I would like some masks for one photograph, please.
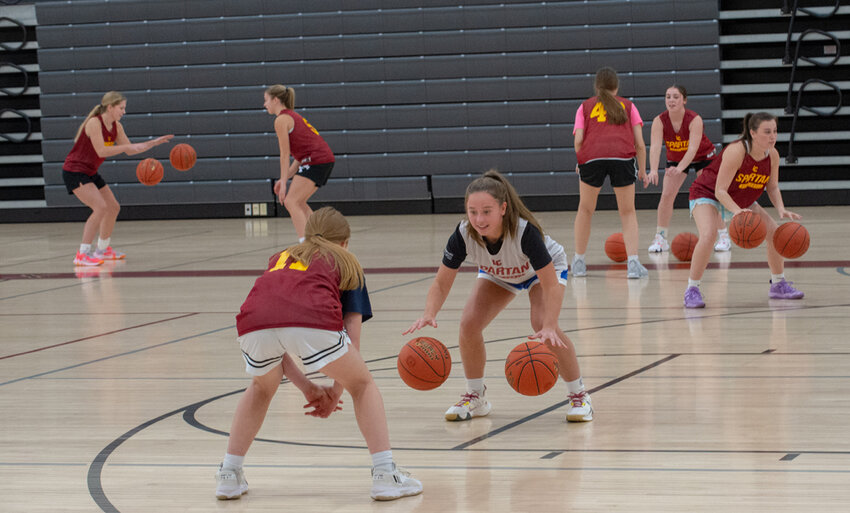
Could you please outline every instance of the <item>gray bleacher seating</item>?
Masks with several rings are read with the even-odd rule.
[[[122,90],[130,100],[123,123],[133,141],[170,132],[196,148],[199,158],[195,169],[181,174],[167,167],[167,146],[149,152],[166,163],[166,175],[159,187],[143,187],[135,181],[135,158],[110,159],[103,171],[122,202],[274,202],[268,181],[277,176],[279,165],[272,118],[262,110],[264,86],[280,82],[296,88],[296,108],[326,137],[338,158],[330,183],[315,195],[316,201],[423,201],[457,193],[463,179],[446,179],[497,167],[525,185],[540,179],[540,190],[574,195],[573,188],[556,186],[551,173],[570,172],[575,164],[571,133],[575,109],[592,91],[592,75],[599,66],[614,66],[620,73],[622,94],[635,100],[647,124],[663,107],[663,91],[674,82],[686,84],[692,96],[689,106],[704,115],[708,135],[719,142],[719,64],[716,4],[691,0],[602,0],[594,2],[517,2],[426,0],[307,1],[127,0],[118,9],[104,0],[37,4],[44,164],[49,205],[68,204],[61,188],[61,166],[79,122],[107,89]]]

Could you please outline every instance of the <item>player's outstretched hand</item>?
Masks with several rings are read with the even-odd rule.
[[[559,335],[559,329],[548,328],[544,328],[529,337],[531,339],[536,340],[553,347],[558,347],[558,346],[566,348],[567,346]]]
[[[403,335],[407,335],[424,327],[429,325],[435,328],[437,327],[437,323],[435,319],[431,317],[425,317],[423,316],[412,324],[407,330],[402,333]]]
[[[782,218],[787,218],[793,220],[799,220],[803,217],[802,216],[796,213],[786,210],[784,210],[779,213],[780,220]]]

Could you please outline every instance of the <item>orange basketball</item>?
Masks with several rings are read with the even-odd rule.
[[[400,376],[407,385],[417,390],[430,390],[436,388],[445,382],[451,371],[451,358],[447,348],[439,341],[430,337],[418,337],[411,340],[401,348],[397,362],[397,368]]]
[[[188,144],[182,143],[174,146],[171,151],[169,157],[171,163],[174,168],[180,171],[187,171],[193,167],[197,159],[197,155],[193,147]]]
[[[671,244],[671,250],[674,256],[681,261],[685,261],[686,262],[691,260],[693,252],[698,240],[698,236],[696,234],[689,232],[682,232],[675,236]]]
[[[622,233],[614,233],[606,240],[604,248],[606,255],[612,260],[616,262],[622,262],[628,260]]]
[[[760,245],[765,239],[767,232],[767,227],[759,215],[751,211],[746,211],[735,215],[729,225],[729,235],[731,240],[740,247],[746,249],[754,248]]]
[[[807,252],[810,242],[810,235],[806,228],[796,222],[788,222],[779,226],[775,232],[773,238],[774,247],[783,257],[791,259],[798,258]]]
[[[163,179],[164,171],[162,164],[157,159],[151,158],[146,158],[137,164],[136,174],[139,181],[144,185],[151,186],[158,184]]]
[[[515,391],[527,396],[535,396],[543,394],[552,388],[558,380],[559,374],[558,361],[554,354],[542,343],[534,341],[529,341],[517,345],[507,356],[505,366],[505,374],[508,382]]]

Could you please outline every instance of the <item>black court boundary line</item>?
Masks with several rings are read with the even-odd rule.
[[[102,473],[104,465],[109,456],[121,445],[135,435],[148,427],[177,414],[187,409],[187,407],[183,407],[159,416],[133,428],[114,440],[100,451],[95,457],[89,467],[87,475],[87,485],[92,498],[101,510],[107,513],[121,513],[107,498],[102,485]],[[239,393],[246,389],[241,389],[216,396],[200,402],[204,403],[222,398]]]
[[[0,360],[16,357],[66,345],[101,337],[110,335],[121,332],[139,328],[180,319],[195,315],[198,313],[188,313],[183,315],[178,316],[127,327],[82,338],[46,346],[18,353],[2,356],[0,356]]]
[[[3,386],[31,379],[97,363],[108,360],[142,352],[201,337],[222,331],[235,328],[234,324],[223,328],[219,328],[196,334],[183,337],[160,343],[115,354],[87,361],[48,371],[41,372],[33,375],[25,376],[2,382],[0,382],[0,386]]]
[[[482,441],[492,437],[537,418],[545,414],[569,404],[570,400],[565,400],[503,426],[458,445],[452,448],[452,450],[462,450]],[[680,356],[680,354],[672,354],[664,358],[614,379],[587,391],[591,394],[609,387],[668,362]]]
[[[125,441],[144,429],[153,425],[182,411],[185,421],[199,429],[215,434],[228,435],[228,433],[200,424],[193,414],[201,407],[215,400],[243,392],[244,388],[200,401],[150,420],[132,429],[103,448],[90,465],[87,482],[92,498],[105,513],[121,513],[106,497],[102,486],[101,477],[104,464],[111,454]],[[477,449],[468,447],[479,441],[539,416],[547,412],[565,405],[568,401],[564,401],[556,405],[529,416],[521,420],[450,449],[422,448],[393,448],[399,450],[411,450],[434,451],[448,450],[487,451],[498,451],[493,449]],[[601,390],[682,355],[672,354],[647,366],[590,389],[590,393]],[[266,442],[291,445],[362,449],[366,446],[332,446],[325,444],[313,444],[262,439],[254,439]],[[785,451],[768,452],[772,454],[787,454],[792,453],[809,454],[850,454],[850,450],[846,453],[806,451]],[[701,316],[697,318],[718,317],[775,311],[772,309],[753,312],[727,312],[709,316]],[[688,450],[622,450],[621,452],[680,452]],[[693,450],[694,453],[706,452],[731,453],[759,453],[763,451],[707,451]],[[661,322],[690,319],[688,316],[674,319],[659,319],[647,322]],[[395,355],[367,361],[366,364],[398,357]],[[824,308],[847,305],[824,305],[812,307],[803,307],[798,309]],[[486,343],[525,338],[521,336],[493,340]],[[576,329],[569,332],[584,331],[590,329],[599,329],[604,326]],[[594,450],[564,450],[563,452],[590,452]],[[634,323],[621,323],[610,327],[626,326]],[[514,451],[530,452],[530,449],[518,449]],[[606,452],[616,452],[619,450],[599,450]],[[553,449],[546,449],[545,452],[551,453]],[[202,336],[219,330],[198,335]]]

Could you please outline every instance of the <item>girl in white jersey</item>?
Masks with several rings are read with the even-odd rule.
[[[428,325],[437,327],[436,316],[446,299],[462,262],[467,259],[479,266],[478,280],[465,306],[460,323],[459,344],[468,389],[458,402],[447,410],[445,419],[461,421],[489,414],[491,407],[485,396],[484,374],[486,359],[483,330],[521,291],[528,290],[531,312],[532,338],[547,344],[558,359],[561,376],[566,381],[570,404],[567,421],[591,421],[593,412],[590,397],[584,388],[573,344],[559,327],[558,323],[567,277],[567,258],[562,246],[543,233],[539,223],[523,203],[510,183],[498,171],[490,170],[469,185],[465,194],[466,220],[460,222],[449,240],[436,277],[429,290],[423,315],[403,333],[407,335]]]

